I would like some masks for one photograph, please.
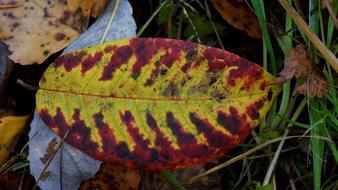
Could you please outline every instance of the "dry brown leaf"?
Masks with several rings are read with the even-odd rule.
[[[83,32],[87,27],[89,17],[94,0],[72,0],[68,1],[50,0],[20,0],[16,1],[8,0],[1,0],[0,13],[1,17],[0,24],[1,25],[0,40],[9,45],[12,52],[10,58],[15,62],[25,65],[36,63],[41,63],[51,54],[58,51],[66,46]],[[8,4],[12,4],[11,8]]]
[[[275,80],[279,83],[283,83],[293,78],[293,77],[300,78],[304,78],[308,76],[312,71],[313,69],[313,65],[312,61],[308,55],[306,45],[302,44],[299,45],[292,49],[290,55],[285,59],[284,64],[284,69],[279,73],[279,77]]]
[[[83,182],[80,187],[79,189],[82,190],[90,190],[94,189],[107,190],[113,189],[126,190],[137,190],[140,182],[141,177],[140,176],[140,170],[126,168],[120,165],[114,164],[109,164],[103,163],[100,168],[98,172],[96,173],[95,178],[92,178]]]
[[[322,76],[318,69],[314,64],[310,58],[308,54],[306,45],[300,44],[291,50],[290,55],[285,59],[284,64],[284,69],[279,73],[279,77],[276,79],[277,83],[283,83],[293,78],[293,77],[306,79],[306,83],[296,88],[294,92],[296,94],[305,94],[311,97],[317,97],[321,98],[327,93],[329,89],[329,85]]]
[[[314,72],[314,73],[308,76],[307,79],[306,83],[296,88],[294,93],[297,94],[302,94],[307,95],[310,97],[317,97],[321,98],[325,96],[329,89],[329,85],[328,84],[322,76],[320,76],[318,72]]]
[[[259,23],[257,17],[253,12],[247,5],[246,3],[232,0],[211,0],[211,1],[213,5],[226,21],[234,27],[238,29],[243,30],[251,37],[256,38],[261,38],[261,31]]]
[[[95,18],[101,15],[101,14],[104,10],[107,4],[108,0],[95,0],[95,3],[92,10],[91,15],[91,16]]]

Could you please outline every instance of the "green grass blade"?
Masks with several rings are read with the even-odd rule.
[[[277,73],[277,66],[275,57],[272,45],[268,31],[266,21],[265,11],[264,8],[264,4],[263,0],[251,0],[251,2],[254,8],[260,24],[262,32],[263,38],[263,42],[266,47],[269,54],[269,59],[271,63],[272,72],[275,76]]]
[[[333,20],[330,16],[328,20],[327,33],[327,37],[326,46],[329,47],[330,47],[330,46],[332,42],[333,35],[335,28]],[[338,9],[338,1],[333,1],[332,5],[332,9],[335,15],[337,15]]]
[[[311,138],[312,158],[313,162],[313,166],[314,186],[314,190],[320,190],[321,184],[321,174],[323,155],[324,145],[323,141],[317,138]],[[315,123],[319,121],[321,117],[320,113],[318,112],[319,108],[318,103],[316,100],[311,100],[309,103],[310,108],[309,111],[310,120],[311,126]],[[312,127],[311,134],[312,136],[316,137],[321,136],[321,129],[325,127],[324,123],[319,123],[316,127]]]
[[[173,184],[175,188],[179,190],[186,190],[182,184],[180,184],[180,182],[172,175],[171,174],[169,171],[165,170],[163,171],[162,172],[163,176],[170,182],[172,183],[172,186]]]

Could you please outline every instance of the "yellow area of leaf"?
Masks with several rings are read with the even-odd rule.
[[[15,144],[16,137],[22,133],[29,117],[29,115],[25,116],[7,116],[0,119],[0,165],[4,163],[8,157],[11,151],[13,144],[14,142]]]
[[[257,18],[253,11],[247,6],[245,2],[240,2],[233,0],[211,0],[211,1],[213,5],[226,21],[234,27],[241,30],[245,31],[250,37],[257,38],[261,38],[261,31],[259,23]]]
[[[89,17],[94,0],[73,0],[69,1],[47,0],[20,0],[16,1],[8,0],[1,0],[4,6],[0,8],[0,12],[1,18],[0,22],[1,28],[0,37],[0,41],[3,41],[10,46],[12,53],[10,57],[14,62],[26,65],[36,63],[41,63],[51,54],[62,49],[79,36],[79,34],[85,30],[87,26]]]

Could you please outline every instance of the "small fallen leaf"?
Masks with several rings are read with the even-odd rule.
[[[17,1],[7,0],[3,0],[0,2],[8,3],[13,2],[19,6],[8,8],[0,8],[0,12],[1,18],[0,23],[1,25],[0,40],[9,45],[12,52],[10,57],[14,62],[26,65],[36,63],[41,63],[51,54],[63,48],[80,35],[87,27],[89,17],[94,0],[73,0],[69,1],[47,0],[21,0]]]
[[[132,38],[101,44],[66,54],[60,57],[49,67],[40,81],[37,97],[37,110],[45,123],[68,143],[96,159],[111,163],[118,163],[130,167],[139,167],[149,169],[170,169],[189,166],[202,163],[220,156],[241,142],[259,122],[262,117],[266,114],[274,98],[280,90],[280,85],[275,85],[275,78],[259,66],[236,55],[222,50],[180,40],[153,38]]]
[[[294,93],[296,94],[300,94],[307,95],[310,97],[316,97],[320,98],[324,97],[327,93],[329,89],[329,85],[321,75],[317,72],[314,72],[308,76],[306,80],[306,83],[296,88]]]
[[[300,78],[304,78],[308,76],[313,70],[313,64],[307,52],[307,48],[305,44],[301,44],[292,49],[290,55],[285,59],[284,64],[284,69],[279,73],[279,77],[275,80],[279,83],[282,83],[287,81],[293,78],[293,77]]]
[[[321,98],[326,95],[329,89],[329,85],[322,76],[318,69],[310,58],[307,49],[307,45],[301,44],[293,48],[289,56],[285,59],[284,64],[284,69],[279,73],[279,77],[276,80],[277,83],[283,83],[293,78],[293,77],[305,79],[306,83],[296,88],[294,92],[296,94],[302,94],[307,95],[310,97],[317,97]]]
[[[82,183],[79,189],[82,190],[90,190],[94,189],[107,190],[115,189],[122,190],[137,190],[141,179],[140,172],[141,174],[140,170],[134,169],[126,168],[120,165],[114,164],[109,164],[103,163],[100,168],[98,172],[96,173],[95,177],[87,180]]]
[[[234,27],[241,30],[245,31],[250,37],[257,38],[261,38],[261,30],[257,17],[254,13],[247,5],[245,2],[240,2],[233,0],[211,0],[211,1],[213,5],[226,21]]]
[[[22,133],[29,117],[29,115],[25,116],[7,116],[0,118],[0,165],[2,165],[7,159],[9,155],[10,154],[17,137]]]

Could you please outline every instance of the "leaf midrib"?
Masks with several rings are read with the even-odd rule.
[[[247,98],[253,96],[258,96],[267,94],[267,91],[264,91],[261,93],[246,94],[241,96],[235,95],[231,96],[227,96],[227,97],[223,99],[211,98],[198,99],[194,98],[184,99],[164,98],[142,98],[126,97],[107,95],[94,94],[84,93],[74,92],[58,90],[53,89],[39,88],[39,92],[41,90],[51,92],[60,93],[77,95],[82,96],[87,96],[105,98],[119,99],[132,100],[151,101],[160,101],[185,102],[192,102],[190,101],[197,102],[216,101],[220,102],[229,100]]]

